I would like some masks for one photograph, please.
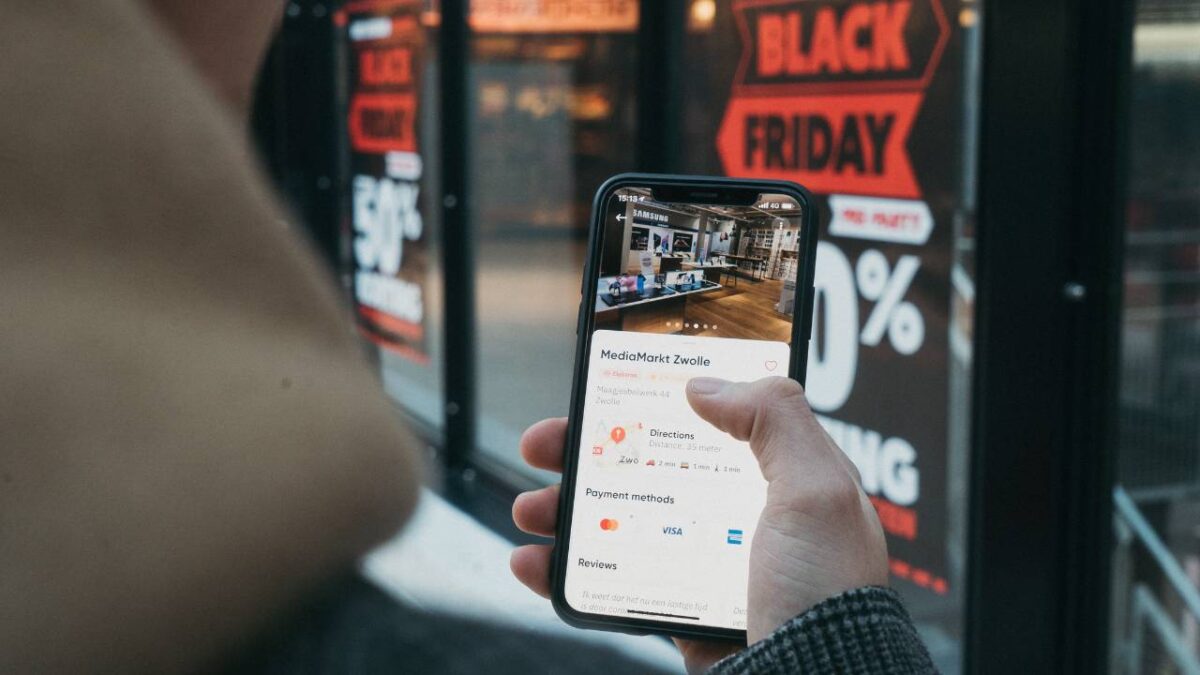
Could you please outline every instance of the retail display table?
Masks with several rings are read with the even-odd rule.
[[[761,263],[765,262],[764,258],[752,256],[747,256],[730,254],[726,254],[725,258],[735,261],[740,268],[741,263],[748,263],[752,266],[751,271],[753,278],[757,279],[759,278],[758,273],[761,267]]]
[[[715,291],[723,286],[703,279],[692,284],[667,286],[662,288],[646,288],[641,292],[623,293],[617,296],[612,295],[606,291],[597,294],[595,305],[596,318],[595,327],[599,329],[610,328],[616,330],[662,333],[680,333],[686,320],[686,307],[689,296]]]
[[[730,263],[716,263],[710,262],[706,263],[684,262],[682,266],[684,270],[704,270],[705,280],[715,283],[720,283],[722,274],[728,271],[736,270],[737,265]]]

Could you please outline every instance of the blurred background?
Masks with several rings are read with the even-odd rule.
[[[529,423],[568,413],[582,266],[592,197],[607,176],[630,170],[782,178],[812,187],[823,213],[809,400],[861,471],[887,530],[893,578],[944,673],[1025,668],[1037,672],[1200,672],[1200,32],[1200,0],[1052,1],[1006,8],[985,0],[441,0],[292,1],[260,81],[252,129],[266,167],[340,278],[388,392],[427,445],[433,476],[414,527],[364,564],[376,582],[411,601],[576,635],[507,576],[507,550],[528,539],[508,523],[515,493],[557,479],[522,465],[516,443]],[[663,639],[589,634],[660,665],[679,667]],[[819,14],[827,17],[839,48],[821,55],[811,27]],[[753,136],[758,122],[779,124],[779,137]],[[778,257],[780,244],[766,241],[761,255]]]

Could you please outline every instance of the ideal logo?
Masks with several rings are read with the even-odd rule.
[[[683,534],[683,529],[679,527],[669,526],[664,526],[662,532],[667,535],[682,536]]]

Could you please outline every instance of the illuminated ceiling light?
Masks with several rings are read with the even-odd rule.
[[[689,14],[689,28],[694,31],[707,31],[711,29],[714,22],[717,9],[715,0],[693,0]]]

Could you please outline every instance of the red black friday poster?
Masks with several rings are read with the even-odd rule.
[[[428,361],[426,342],[426,292],[424,286],[428,264],[427,232],[420,207],[424,164],[419,142],[420,79],[425,32],[421,22],[422,0],[365,0],[349,3],[334,16],[347,77],[343,95],[348,165],[347,202],[355,307],[360,330],[376,343],[421,364]]]
[[[977,5],[949,0],[731,0],[719,3],[711,27],[693,27],[688,35],[685,168],[689,172],[792,180],[812,189],[825,215],[816,269],[817,302],[808,376],[808,397],[830,434],[857,465],[888,536],[891,571],[899,588],[927,614],[952,616],[961,591],[965,519],[966,444],[957,428],[970,403],[949,394],[969,358],[969,335],[951,321],[953,303],[963,304],[957,279],[969,286],[969,270],[961,270],[955,233],[971,230],[973,96],[970,72],[977,65],[971,45]]]

